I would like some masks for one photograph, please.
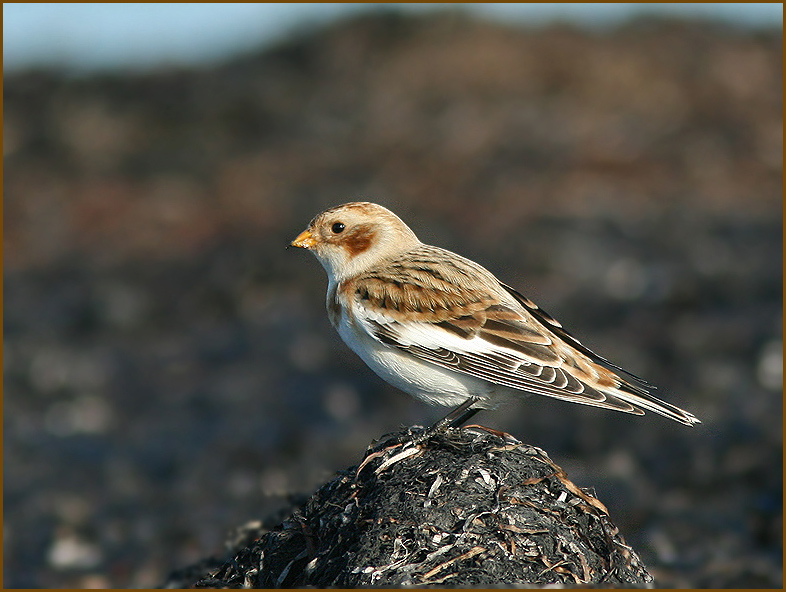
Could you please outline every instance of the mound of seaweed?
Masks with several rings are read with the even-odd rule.
[[[279,525],[269,530],[256,523],[243,530],[227,562],[215,570],[215,560],[207,560],[170,576],[168,587],[188,585],[209,588],[238,587],[271,588],[313,586],[321,587],[414,586],[473,586],[511,584],[601,584],[607,586],[646,586],[654,580],[611,522],[604,504],[569,481],[564,470],[552,462],[543,450],[523,444],[508,434],[477,428],[448,430],[419,445],[412,442],[413,428],[389,435],[370,447],[363,461],[333,478]]]

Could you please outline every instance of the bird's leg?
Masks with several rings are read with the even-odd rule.
[[[466,401],[457,407],[435,425],[435,427],[444,422],[448,427],[453,428],[461,427],[465,423],[478,412],[482,409],[480,408],[471,406],[479,399],[471,398]]]
[[[415,445],[426,440],[436,434],[444,431],[450,428],[460,427],[481,409],[472,407],[479,399],[471,397],[454,409],[447,415],[420,434],[414,440]]]

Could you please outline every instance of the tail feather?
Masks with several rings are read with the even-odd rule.
[[[627,384],[623,383],[611,396],[643,409],[657,413],[685,425],[690,426],[702,422],[691,413],[658,398],[647,392],[642,394],[641,389],[637,388],[635,393],[626,391]]]

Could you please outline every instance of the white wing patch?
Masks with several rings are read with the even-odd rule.
[[[381,314],[368,315],[364,320],[365,330],[382,344],[402,350],[420,359],[442,367],[467,374],[506,387],[573,401],[579,396],[590,401],[600,402],[607,398],[604,394],[579,381],[556,365],[547,365],[523,355],[519,352],[493,344],[479,337],[464,338],[430,323],[415,322],[403,324]],[[633,410],[632,406],[623,403],[625,410]]]
[[[378,345],[377,349],[399,352],[415,361],[430,363],[443,378],[446,370],[480,381],[467,392],[471,397],[477,391],[488,393],[489,389],[483,385],[497,385],[511,389],[643,416],[645,408],[686,425],[700,423],[692,414],[653,396],[648,389],[652,387],[641,380],[641,386],[629,383],[608,369],[602,377],[595,364],[615,366],[581,345],[566,333],[568,343],[546,331],[537,331],[544,338],[540,343],[532,341],[529,328],[522,327],[522,335],[528,338],[520,342],[513,337],[498,339],[493,330],[479,332],[458,332],[447,329],[457,327],[448,323],[447,328],[439,325],[445,322],[401,321],[381,310],[352,303],[360,309],[353,315],[355,330]],[[438,391],[430,396],[422,383],[416,390],[408,389],[424,399],[440,402]],[[407,383],[387,368],[383,377],[407,391]],[[549,320],[548,324],[559,329],[560,325]],[[418,370],[417,376],[422,380],[424,373]]]

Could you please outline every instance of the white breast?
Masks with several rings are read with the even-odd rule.
[[[486,381],[436,366],[412,356],[405,351],[383,344],[368,333],[361,322],[353,322],[345,312],[338,321],[337,330],[344,341],[373,371],[390,384],[432,405],[456,406],[462,403],[469,397],[489,398],[497,390],[497,386]],[[493,402],[479,403],[482,407],[494,407]],[[355,314],[364,314],[364,310],[357,306]]]

